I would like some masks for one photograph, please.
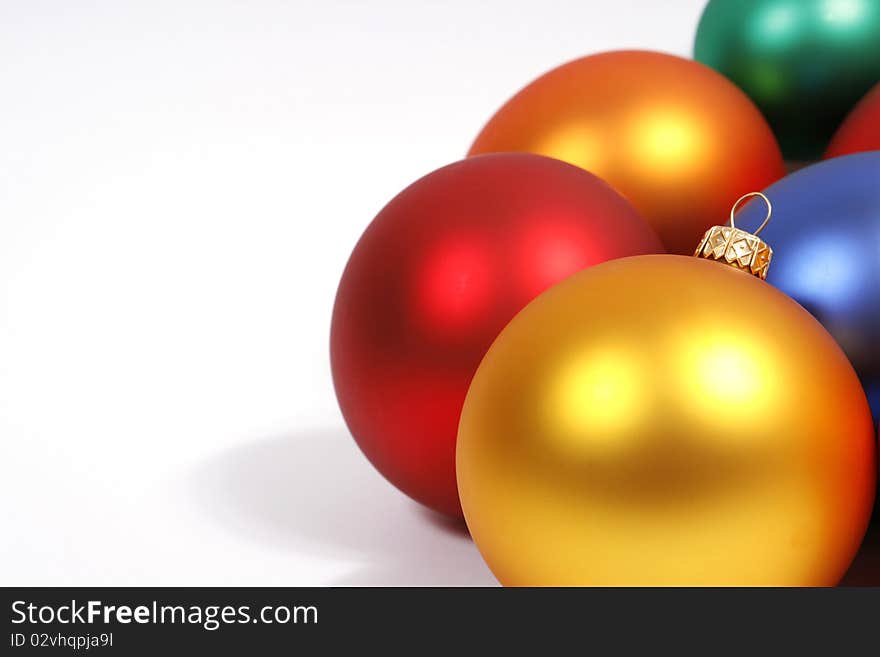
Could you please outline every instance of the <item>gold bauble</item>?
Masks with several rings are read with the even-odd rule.
[[[457,447],[458,485],[466,521],[477,546],[497,578],[506,585],[834,585],[845,572],[860,545],[870,514],[875,490],[875,435],[868,403],[852,367],[830,335],[798,304],[749,272],[705,259],[670,255],[631,257],[602,264],[573,276],[536,299],[507,326],[486,355],[473,380],[462,412]]]

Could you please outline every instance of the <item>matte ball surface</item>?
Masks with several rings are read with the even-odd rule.
[[[764,191],[773,204],[774,217],[761,236],[776,250],[767,280],[797,301],[813,314],[841,344],[863,381],[876,415],[880,419],[880,271],[880,152],[875,151],[831,159],[811,166],[792,174]],[[760,209],[750,204],[737,216],[737,225],[756,226],[762,219]]]
[[[871,513],[875,484],[875,435],[868,405],[853,369],[830,335],[800,306],[767,283],[727,265],[691,257],[656,255],[613,260],[576,275],[547,291],[517,315],[496,340],[477,371],[463,408],[457,453],[459,488],[467,524],[479,549],[501,583],[511,585],[833,585],[843,575],[857,551]]]
[[[768,125],[752,102],[726,78],[695,62],[665,54],[642,51],[618,51],[589,56],[558,67],[529,84],[505,104],[486,125],[473,144],[470,154],[506,151],[525,151],[551,156],[576,165],[599,176],[628,198],[657,231],[669,251],[688,255],[707,227],[723,221],[731,205],[742,194],[762,188],[784,175],[781,153]]]
[[[855,106],[835,134],[825,154],[825,158],[832,158],[855,153],[875,150],[880,151],[880,82]]]
[[[404,190],[379,213],[358,242],[342,275],[333,312],[331,332],[331,360],[334,385],[345,420],[362,451],[388,480],[421,503],[449,515],[461,515],[455,479],[454,450],[461,406],[474,371],[496,335],[523,306],[549,286],[586,267],[615,257],[662,251],[658,237],[623,198],[598,178],[558,160],[523,154],[503,154],[465,160],[435,171]]]
[[[837,127],[856,103],[880,78],[880,3],[876,0],[711,0],[705,9],[698,27],[694,50],[696,59],[728,76],[755,101],[768,119],[781,144],[785,157],[792,160],[807,160],[820,158]]]

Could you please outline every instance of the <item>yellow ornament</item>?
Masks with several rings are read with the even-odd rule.
[[[805,309],[761,279],[770,261],[769,246],[739,228],[718,226],[708,231],[695,257],[668,255],[635,256],[601,264],[567,279],[530,303],[500,334],[476,372],[463,408],[457,444],[457,478],[464,514],[474,541],[497,578],[506,585],[834,585],[843,576],[859,546],[871,512],[876,484],[875,433],[867,400],[852,367],[833,339]]]

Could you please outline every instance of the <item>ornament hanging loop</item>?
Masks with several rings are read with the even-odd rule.
[[[738,208],[741,204],[749,199],[758,197],[762,199],[766,205],[767,211],[764,221],[760,225],[752,234],[756,236],[761,233],[764,228],[768,225],[772,215],[772,204],[767,196],[760,192],[750,192],[740,197],[734,204],[730,212],[730,223],[732,228],[736,230],[734,216]]]
[[[713,226],[705,233],[694,254],[697,257],[709,259],[724,263],[762,279],[766,279],[773,253],[771,248],[757,236],[769,223],[772,213],[771,201],[762,192],[750,192],[739,198],[732,207],[730,214],[730,226]],[[752,197],[761,197],[767,206],[767,213],[763,222],[753,234],[736,227],[734,216],[738,207]]]

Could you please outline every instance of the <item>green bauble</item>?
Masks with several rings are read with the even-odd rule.
[[[711,0],[702,14],[695,42],[695,58],[725,75],[747,93],[763,112],[777,135],[787,160],[805,160],[819,158],[845,115],[880,78],[880,0]]]

